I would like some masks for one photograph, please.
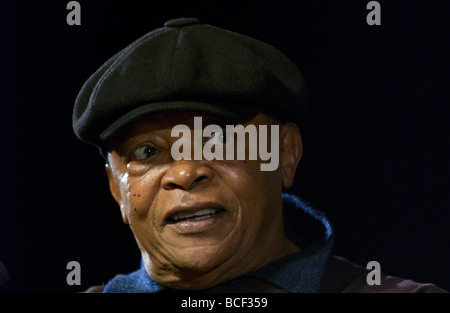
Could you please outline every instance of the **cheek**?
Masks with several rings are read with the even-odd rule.
[[[238,187],[236,190],[246,194],[250,189],[252,194],[259,193],[266,194],[273,190],[281,189],[281,179],[280,170],[272,171],[260,171],[260,162],[256,161],[242,161],[231,168],[230,166],[226,171],[228,174],[230,186]]]
[[[259,170],[259,162],[255,161],[249,161],[238,161],[216,162],[217,172],[222,174],[221,177],[228,185],[233,186],[252,186],[257,183],[259,178],[261,174]]]
[[[265,238],[266,234],[274,230],[279,219],[281,192],[281,177],[279,171],[270,172],[260,171],[260,163],[255,161],[240,161],[225,167],[225,164],[221,170],[223,183],[230,192],[226,194],[233,195],[232,203],[238,208],[236,223],[233,229],[233,236],[230,237],[233,245],[240,247],[237,253],[242,254],[254,253],[254,249],[260,249],[264,244],[260,238]]]
[[[260,171],[260,162],[256,161],[241,161],[222,165],[219,172],[223,172],[222,179],[227,188],[231,190],[237,200],[242,211],[240,215],[243,217],[250,215],[254,216],[257,214],[262,215],[268,206],[275,206],[272,202],[279,198],[282,190],[281,185],[281,176],[279,170],[273,171]]]
[[[121,191],[124,198],[124,208],[126,211],[130,224],[140,220],[144,220],[149,214],[152,215],[151,208],[157,194],[159,186],[158,179],[159,175],[159,171],[149,171],[144,175],[136,176],[131,174],[129,175],[126,183],[121,184]]]

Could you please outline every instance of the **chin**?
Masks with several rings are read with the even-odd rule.
[[[206,273],[218,267],[225,262],[226,256],[222,255],[226,249],[219,249],[207,247],[197,247],[199,248],[188,249],[191,251],[186,251],[178,257],[177,268],[181,269],[185,271],[196,273]]]
[[[189,290],[201,290],[213,287],[218,284],[221,284],[224,276],[221,267],[225,260],[218,258],[218,254],[212,255],[208,253],[201,254],[198,252],[191,255],[184,255],[173,261],[172,259],[175,270],[171,270],[162,275],[151,276],[153,279],[162,285],[172,289]]]

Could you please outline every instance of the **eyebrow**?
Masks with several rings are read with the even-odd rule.
[[[227,122],[224,120],[220,120],[222,119],[206,116],[202,116],[202,119],[203,125],[207,125],[214,124],[221,126],[225,126]]]

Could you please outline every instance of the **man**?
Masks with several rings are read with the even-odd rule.
[[[120,207],[124,222],[130,226],[142,255],[142,267],[129,275],[118,275],[104,286],[92,288],[88,291],[119,292],[161,292],[187,290],[214,292],[437,292],[444,290],[430,284],[421,284],[381,274],[377,284],[369,284],[367,278],[368,271],[343,259],[330,255],[333,241],[333,229],[325,216],[297,197],[283,192],[292,187],[297,167],[302,155],[302,142],[297,122],[303,115],[307,106],[306,86],[299,70],[284,54],[268,44],[239,34],[201,23],[192,17],[167,21],[164,26],[145,35],[115,55],[97,70],[84,85],[77,98],[73,118],[74,131],[81,140],[98,146],[106,161],[106,170],[112,195]],[[267,166],[268,154],[275,167]],[[250,147],[257,141],[257,154]]]

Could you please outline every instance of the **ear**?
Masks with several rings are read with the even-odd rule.
[[[121,194],[120,191],[120,187],[115,177],[109,164],[107,163],[105,166],[105,170],[109,181],[109,185],[110,191],[113,197],[118,204],[119,204],[123,220],[126,224],[129,224],[128,220],[123,203],[123,199]]]
[[[280,136],[280,165],[282,180],[282,186],[287,189],[292,187],[297,167],[300,160],[302,156],[303,150],[302,140],[298,126],[294,123],[291,122],[281,125]]]

